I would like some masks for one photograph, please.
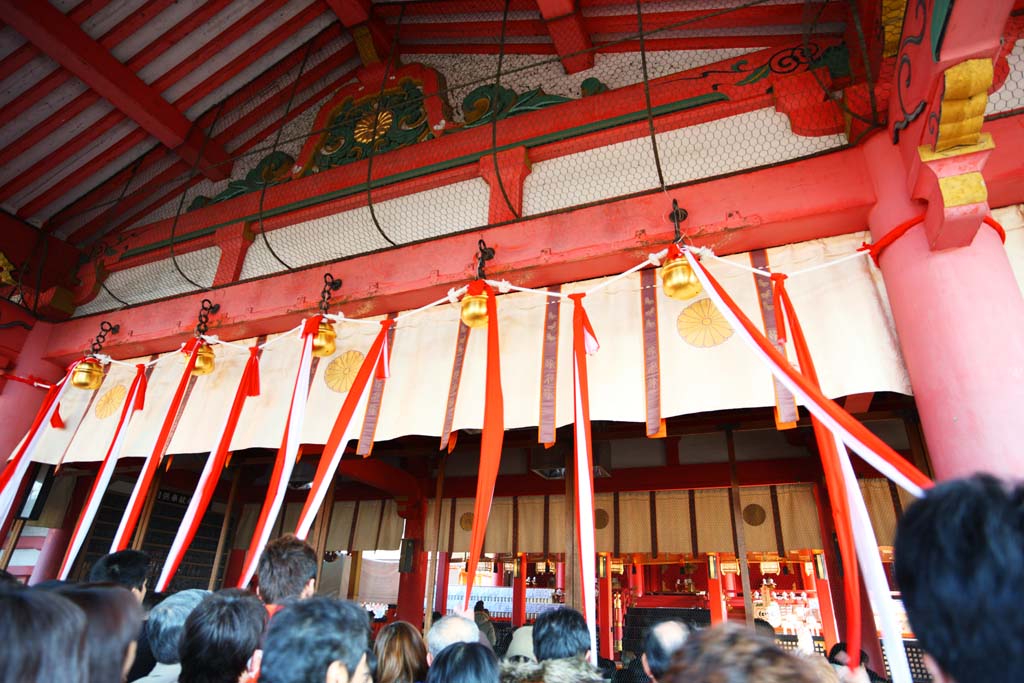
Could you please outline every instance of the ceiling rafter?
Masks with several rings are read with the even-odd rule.
[[[143,132],[141,139],[136,134],[130,135],[106,149],[46,191],[24,205],[18,212],[26,216],[33,216],[119,158],[145,137]],[[92,206],[110,194],[111,188],[122,187],[131,174],[145,169],[166,155],[166,148],[158,147],[149,152],[138,165],[132,164],[114,174],[64,209],[46,224],[48,229],[60,224],[61,219],[80,212],[83,207]],[[230,111],[241,101],[246,101],[273,82],[299,63],[305,51],[305,45],[296,49],[230,96],[225,100],[225,110]],[[333,23],[314,37],[312,50],[316,51],[341,36],[340,27]]]
[[[188,162],[196,164],[208,178],[221,179],[229,176],[231,168],[226,151],[219,145],[196,135],[189,120],[159,95],[159,91],[149,86],[88,35],[75,23],[48,2],[34,2],[30,0],[3,0],[0,4],[0,17],[25,37],[80,79]]]
[[[595,59],[592,42],[581,12],[572,0],[536,0],[544,20],[547,30],[554,44],[566,73],[575,73],[593,68]]]
[[[159,148],[146,155],[137,169],[127,166],[86,193],[68,206],[63,208],[48,221],[48,227],[52,230],[58,228],[72,218],[90,210],[121,188],[132,173],[146,169],[165,155],[166,150]],[[306,49],[304,45],[296,48],[266,71],[227,99],[225,106],[229,111],[242,102],[250,99],[301,62]],[[313,51],[318,50],[341,36],[340,28],[336,24],[326,28],[313,38]],[[88,178],[85,174],[73,178],[70,176],[62,182],[71,187],[76,186]],[[118,156],[109,156],[100,168],[115,160]]]
[[[41,55],[38,49],[30,42],[26,42],[0,61],[0,81],[4,80]],[[110,0],[85,0],[70,10],[68,16],[77,24],[83,23],[106,6]]]
[[[0,126],[5,125],[27,111],[60,86],[72,79],[73,75],[66,69],[59,67],[34,84],[5,107],[0,116]],[[133,34],[139,28],[172,4],[174,0],[149,0],[144,6],[124,19],[96,40],[104,49],[111,50]],[[66,122],[100,99],[99,95],[90,90],[75,98],[72,102],[60,108]],[[2,152],[8,152],[10,145]]]

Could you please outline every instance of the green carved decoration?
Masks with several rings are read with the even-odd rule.
[[[257,166],[246,174],[245,178],[241,180],[231,180],[223,191],[212,197],[201,195],[197,196],[191,203],[188,209],[190,211],[221,202],[289,180],[295,161],[293,157],[283,151],[275,151],[263,158]]]
[[[939,62],[942,44],[950,15],[952,10],[953,0],[935,0],[932,10],[931,21],[931,27],[929,32],[933,61]]]
[[[304,175],[315,173],[362,159],[372,150],[374,154],[386,152],[433,138],[424,104],[424,93],[411,79],[403,79],[396,87],[385,90],[380,97],[376,95],[359,99],[347,98],[332,114],[327,125],[327,130]]]
[[[850,68],[849,51],[845,42],[841,44],[827,47],[820,56],[814,59],[809,65],[808,69],[826,68],[833,80],[850,76],[851,72]]]
[[[561,96],[548,94],[539,88],[519,94],[509,88],[493,85],[478,86],[463,99],[462,107],[464,114],[465,128],[471,128],[527,112],[536,111],[553,105],[571,101],[571,99]]]
[[[606,92],[609,90],[608,86],[595,77],[590,77],[581,82],[581,96],[586,97]]]

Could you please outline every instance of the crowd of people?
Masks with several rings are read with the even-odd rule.
[[[128,550],[106,556],[91,566],[88,583],[43,582],[28,589],[7,575],[0,580],[0,683],[419,683],[600,683],[613,674],[592,663],[590,634],[583,615],[566,606],[542,613],[534,624],[517,629],[502,660],[495,654],[493,626],[485,615],[452,615],[439,618],[423,636],[420,627],[400,620],[387,625],[372,638],[367,610],[354,602],[316,595],[317,557],[310,546],[290,535],[269,542],[257,566],[257,590],[186,590],[164,597],[144,614],[151,561],[143,552]],[[1024,488],[981,475],[936,486],[902,515],[897,532],[895,573],[913,630],[927,654],[926,664],[936,683],[1010,683],[1024,678],[1024,542]],[[820,683],[844,680],[869,681],[867,670],[844,667],[841,647],[834,648],[831,658],[795,655],[780,648],[773,640],[731,623],[694,631],[677,621],[665,621],[650,628],[641,657],[618,674],[653,683]]]

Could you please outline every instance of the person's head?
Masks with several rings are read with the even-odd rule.
[[[536,662],[536,657],[533,648],[533,626],[522,626],[514,631],[511,641],[505,653],[505,661],[512,663]]]
[[[89,679],[86,648],[86,616],[79,607],[59,594],[22,588],[2,587],[0,591],[0,659],[0,683],[87,683]]]
[[[1019,637],[1008,635],[1024,633],[1024,612],[1019,608],[1021,586],[1024,582],[1024,484],[1011,486],[989,475],[979,475],[943,483],[926,492],[923,498],[908,507],[898,523],[895,545],[895,578],[912,628],[927,656],[924,660],[936,681],[983,681],[1000,683],[1019,680],[1024,669],[1024,644]]]
[[[87,623],[86,634],[86,648],[90,683],[121,683],[135,660],[136,642],[141,632],[143,613],[137,598],[132,591],[120,586],[106,585],[79,586],[68,585],[55,591],[79,607],[85,615]]]
[[[490,649],[479,643],[464,643],[460,642],[443,649],[434,660],[427,674],[426,683],[499,683],[499,668],[496,656]]]
[[[479,643],[480,635],[479,628],[474,621],[455,615],[444,617],[433,624],[427,635],[428,657],[428,664],[433,664],[433,660],[445,648],[456,643]]]
[[[250,666],[250,661],[258,648],[267,617],[266,608],[253,593],[236,589],[229,589],[207,596],[186,618],[179,650],[181,666],[180,683],[234,683]]]
[[[485,609],[485,604],[483,600],[478,600],[474,606],[474,612],[483,612]]]
[[[324,597],[314,597],[293,602],[277,613],[271,621],[265,640],[260,679],[261,683],[369,683],[371,679],[368,651],[369,628],[366,611],[355,603]]]
[[[539,663],[547,660],[585,657],[590,650],[590,634],[586,621],[581,613],[571,608],[562,607],[546,611],[539,615],[534,623],[533,636],[534,653]]]
[[[646,635],[642,660],[644,671],[653,682],[661,681],[670,668],[674,655],[681,649],[687,638],[688,632],[686,625],[678,621],[663,621],[653,626]]]
[[[24,584],[13,575],[6,570],[0,568],[0,587],[12,588],[11,587],[17,588],[20,587],[24,587]]]
[[[147,626],[147,635],[153,655],[157,662],[164,664],[174,664],[180,662],[180,648],[185,624],[189,615],[210,593],[205,590],[191,589],[182,591],[166,597],[150,611]]]
[[[847,650],[847,642],[841,641],[834,644],[828,653],[827,658],[829,663],[841,666],[845,666],[849,661],[849,654]],[[869,657],[865,650],[860,650],[860,664],[867,668],[869,664]]]
[[[149,555],[141,551],[133,550],[123,550],[101,557],[91,568],[89,574],[89,583],[113,583],[124,587],[130,590],[135,594],[137,601],[141,604],[146,594],[148,574],[150,570],[151,562]]]
[[[804,661],[786,652],[765,637],[738,625],[726,623],[690,634],[675,657],[672,667],[664,679],[676,683],[816,683],[815,673]]]
[[[306,599],[315,593],[315,579],[318,565],[315,551],[310,545],[289,534],[268,542],[257,565],[258,586],[257,593],[266,604],[280,604],[290,598]]]
[[[379,632],[374,643],[374,652],[377,660],[376,683],[422,683],[427,671],[427,650],[420,632],[411,623],[398,621],[390,624]]]

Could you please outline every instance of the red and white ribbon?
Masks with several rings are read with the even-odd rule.
[[[6,529],[9,516],[14,505],[35,450],[44,431],[44,425],[51,424],[64,393],[70,385],[69,379],[79,361],[70,365],[63,379],[48,388],[41,406],[19,448],[0,473],[0,529]]]
[[[501,456],[504,432],[503,397],[501,382],[498,320],[495,291],[481,279],[469,284],[467,293],[473,295],[487,294],[487,357],[485,388],[484,423],[481,439],[480,461],[474,505],[470,555],[467,564],[467,579],[463,607],[463,611],[469,610],[477,566],[482,552]]]
[[[196,362],[198,351],[202,342],[198,338],[190,340],[183,348],[181,352],[189,354],[175,393],[174,393],[155,443],[143,466],[111,545],[111,553],[126,549],[141,515],[144,502],[169,441],[174,423],[181,405]]]
[[[303,539],[307,536],[334,477],[346,446],[359,432],[359,421],[354,417],[364,411],[372,389],[371,376],[376,377],[386,364],[388,335],[394,319],[381,320],[381,328],[365,357],[349,390],[321,455],[316,474],[306,501],[298,519],[295,535]]]
[[[574,304],[573,319],[574,402],[574,455],[576,474],[576,517],[579,540],[579,558],[580,576],[583,595],[583,612],[590,634],[592,663],[597,664],[596,619],[596,576],[595,555],[596,551],[593,467],[587,362],[587,356],[597,352],[599,344],[582,303],[585,293],[570,294]]]
[[[313,340],[318,330],[321,316],[315,316],[306,320],[301,330],[302,348],[283,438],[275,462],[267,492],[238,584],[242,588],[247,587],[254,575],[259,558],[267,542],[281,507],[297,457],[305,415],[310,382]]]
[[[66,581],[89,531],[117,464],[127,431],[127,427],[133,414],[143,408],[147,383],[146,378],[146,366],[140,363],[136,368],[136,374],[130,387],[110,444],[89,493],[72,535],[58,574],[58,579]]]
[[[246,399],[251,396],[258,396],[260,392],[258,356],[260,347],[254,346],[249,349],[249,355],[232,403],[225,417],[223,426],[217,431],[218,439],[207,460],[188,507],[173,541],[155,588],[157,592],[165,592],[195,535],[212,498],[221,474],[230,456],[230,446]]]

